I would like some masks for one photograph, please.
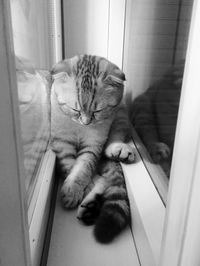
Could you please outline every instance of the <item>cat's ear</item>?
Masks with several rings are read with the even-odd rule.
[[[110,105],[115,106],[119,104],[122,99],[123,95],[124,83],[125,79],[125,75],[117,66],[113,65],[111,65],[107,74],[104,80],[105,83],[109,85],[107,89],[106,88],[106,93],[111,96],[107,96],[109,99]]]
[[[75,65],[78,59],[78,58],[76,55],[75,57],[61,61],[54,65],[51,71],[51,72],[53,79],[64,78],[68,77],[73,75],[75,70]]]
[[[118,67],[114,67],[108,74],[105,79],[105,81],[109,81],[109,83],[113,84],[112,83],[114,84],[112,85],[122,85],[126,79],[125,76],[125,75]]]
[[[103,73],[102,78],[104,81],[114,85],[123,85],[123,84],[126,79],[125,80],[125,75],[122,70],[120,70],[118,66],[112,63],[106,59],[104,58],[103,57],[100,61],[100,73]]]
[[[65,79],[69,76],[70,76],[72,71],[71,69],[71,65],[69,60],[64,60],[54,65],[51,71],[52,78],[55,80],[58,79]]]

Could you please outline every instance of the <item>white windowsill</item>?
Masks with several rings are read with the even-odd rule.
[[[108,245],[102,245],[97,243],[94,239],[92,233],[92,227],[85,226],[79,223],[76,218],[76,211],[66,211],[62,209],[58,195],[56,204],[55,213],[47,262],[48,266],[61,265],[65,264],[77,266],[81,265],[94,266],[107,265],[111,266],[124,265],[125,261],[127,266],[131,265],[153,266],[158,265],[162,236],[165,212],[165,207],[161,198],[158,193],[140,156],[135,146],[136,153],[136,163],[129,165],[122,164],[127,186],[130,201],[132,216],[132,230],[128,228],[112,243]]]
[[[136,163],[128,165],[123,163],[122,166],[125,178],[130,202],[132,218],[132,231],[135,241],[140,261],[142,266],[153,266],[158,265],[160,254],[161,245],[164,222],[165,214],[165,205],[163,199],[160,195],[167,195],[166,187],[164,181],[156,182],[160,178],[162,178],[160,168],[157,168],[157,165],[151,163],[151,168],[150,172],[154,174],[154,181],[149,173],[149,168],[147,171],[147,166],[143,163],[144,158],[142,158],[140,154],[145,155],[145,150],[142,150],[139,139],[135,139],[136,136],[134,130],[132,130],[134,141],[138,145],[132,144],[136,154]]]

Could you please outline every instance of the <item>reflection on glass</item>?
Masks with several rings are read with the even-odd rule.
[[[169,175],[170,168],[173,148],[175,135],[176,126],[178,111],[180,95],[181,91],[183,74],[184,66],[184,60],[179,63],[173,66],[167,71],[163,77],[149,88],[148,87],[147,91],[136,98],[133,103],[132,114],[132,122],[136,130],[141,138],[152,158],[154,162],[161,164],[166,172],[167,175]]]
[[[49,69],[50,65],[50,46],[48,40],[48,11],[46,2],[37,0],[10,0],[12,26],[13,30],[14,49],[16,57],[16,68],[18,91],[21,128],[21,136],[24,154],[24,163],[26,174],[25,182],[28,198],[30,198],[36,182],[37,176],[37,172],[42,161],[43,156],[46,150],[49,138],[50,126],[49,118],[50,106],[49,96],[50,84],[48,81],[48,71],[42,71],[39,69]]]
[[[16,57],[17,78],[18,92],[20,113],[21,127],[21,135],[24,153],[24,164],[26,172],[26,179],[25,181],[26,189],[35,181],[33,177],[34,177],[37,171],[40,162],[43,155],[46,150],[49,138],[50,126],[49,117],[50,107],[49,94],[48,73],[47,71],[36,71],[27,59]]]
[[[154,162],[159,163],[169,177],[173,150],[179,104],[184,67],[184,62],[186,55],[190,25],[193,0],[176,0],[164,1],[160,0],[152,1],[142,0],[140,1],[129,1],[129,12],[127,17],[126,26],[124,52],[124,70],[126,74],[126,95],[132,121],[132,123],[148,151]],[[151,165],[147,161],[147,167]]]

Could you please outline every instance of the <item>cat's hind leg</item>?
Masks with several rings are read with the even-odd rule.
[[[103,196],[105,189],[106,191],[106,186],[105,179],[98,175],[96,175],[94,179],[94,183],[91,186],[91,190],[86,196],[83,200],[78,208],[77,214],[77,218],[83,222],[84,224],[89,225],[94,224],[94,223],[100,212],[102,204],[103,204]]]

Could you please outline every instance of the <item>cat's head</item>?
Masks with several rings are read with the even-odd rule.
[[[72,58],[64,60],[55,65],[52,70],[52,74],[54,81],[54,89],[59,104],[62,110],[74,120],[84,125],[93,124],[100,122],[112,116],[122,99],[125,77],[124,73],[114,64],[102,57],[87,55],[80,55]]]

